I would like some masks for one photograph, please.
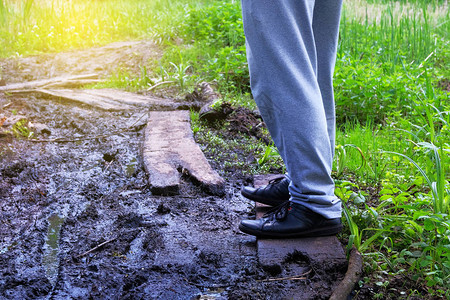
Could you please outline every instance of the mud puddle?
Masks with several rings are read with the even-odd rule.
[[[140,119],[145,112],[139,111],[119,112],[107,112],[57,101],[29,96],[22,98],[0,97],[0,105],[6,113],[23,115],[33,123],[46,125],[45,131],[35,133],[36,137],[43,139],[64,138],[65,143],[37,142],[8,135],[0,137],[0,299],[275,299],[292,298],[300,293],[304,299],[325,299],[331,294],[330,283],[342,278],[342,269],[326,273],[310,272],[300,280],[267,280],[272,278],[306,273],[309,265],[294,259],[287,261],[285,270],[264,270],[258,263],[255,238],[241,233],[237,228],[239,220],[253,214],[252,203],[240,197],[240,186],[250,180],[241,174],[227,177],[226,195],[222,197],[211,196],[185,178],[180,196],[166,197],[152,195],[141,159],[141,144],[143,140],[143,127],[128,128],[131,119]],[[220,162],[215,162],[214,167],[220,168]],[[31,62],[29,68],[39,67]]]

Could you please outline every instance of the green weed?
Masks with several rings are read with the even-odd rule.
[[[277,157],[279,157],[279,154],[277,148],[272,144],[267,146],[262,157],[258,159],[258,162],[259,166],[262,166],[268,162],[270,158]]]
[[[446,178],[445,174],[444,165],[442,164],[441,157],[444,150],[439,148],[432,144],[425,142],[417,144],[432,153],[431,157],[434,163],[433,173],[429,174],[415,161],[409,157],[403,154],[395,152],[391,152],[387,151],[385,153],[397,155],[402,157],[406,159],[420,172],[432,193],[433,201],[433,211],[436,213],[442,213],[446,214],[449,210],[450,198],[450,194],[446,186]],[[450,152],[450,149],[446,149],[447,152]]]
[[[27,138],[27,139],[31,138],[34,134],[27,126],[27,120],[24,119],[17,122],[12,126],[12,130],[13,134],[17,137]]]

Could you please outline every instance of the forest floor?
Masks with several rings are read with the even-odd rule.
[[[232,176],[225,176],[225,195],[219,196],[209,194],[184,176],[179,196],[160,196],[152,194],[141,156],[144,126],[129,127],[130,120],[137,120],[146,112],[141,109],[112,112],[73,102],[30,94],[12,95],[0,94],[1,115],[4,120],[22,118],[35,125],[31,139],[0,133],[0,298],[13,299],[281,299],[302,295],[302,299],[328,299],[334,286],[343,278],[346,268],[328,269],[324,266],[309,266],[315,270],[301,280],[282,280],[295,265],[308,266],[309,262],[300,256],[287,256],[283,270],[266,269],[258,263],[256,238],[242,233],[237,228],[240,219],[254,217],[254,204],[240,195],[241,185],[252,184],[253,177],[228,170]],[[105,47],[60,53],[0,60],[3,78],[7,84],[70,75],[95,73],[105,77],[113,73],[119,66],[137,72],[150,59],[158,59],[162,53],[151,42],[114,43]],[[216,161],[210,163],[217,171],[224,167]],[[63,138],[60,142],[36,141]],[[229,131],[238,138],[239,131]],[[160,97],[172,96],[160,92]]]

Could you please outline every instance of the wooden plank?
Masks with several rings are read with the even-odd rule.
[[[151,95],[142,95],[134,93],[112,89],[92,89],[88,90],[80,91],[88,95],[98,96],[103,98],[122,103],[129,105],[145,107],[156,107],[162,109],[176,109],[180,103],[170,98],[165,98],[155,97]]]
[[[223,194],[224,190],[224,180],[212,169],[201,150],[199,146],[195,143],[190,125],[190,111],[151,111],[149,117],[149,121],[145,130],[145,138],[143,148],[143,158],[145,167],[149,175],[149,180],[151,187],[153,193],[165,195],[178,194],[180,186],[180,171],[191,176],[193,180],[201,185],[208,191],[213,194]]]
[[[288,255],[297,252],[301,253],[306,256],[312,262],[319,265],[325,261],[328,267],[331,264],[341,265],[346,263],[346,258],[343,247],[336,236],[327,236],[323,237],[314,237],[287,239],[257,239],[258,258],[261,265],[269,267],[277,266],[279,269]],[[260,187],[265,186],[271,180],[283,175],[277,174],[270,174],[268,175],[259,175],[254,177],[254,187]],[[260,218],[270,207],[264,205],[256,202],[257,218]]]
[[[281,265],[288,255],[297,252],[301,253],[309,258],[310,261],[320,264],[321,262],[325,262],[329,263],[335,260],[337,264],[346,263],[346,257],[342,245],[335,236],[327,236],[323,237],[311,237],[288,239],[258,239],[258,258],[260,263],[264,266]]]
[[[124,103],[122,103],[114,99],[109,98],[96,95],[91,95],[78,90],[64,89],[53,90],[45,89],[38,89],[34,91],[41,94],[58,98],[66,100],[71,101],[79,102],[102,109],[109,111],[118,111],[129,110],[133,109],[133,107]]]
[[[8,91],[13,94],[30,93],[38,93],[45,96],[54,97],[68,101],[78,102],[109,111],[116,111],[129,110],[141,108],[146,108],[152,110],[174,110],[186,107],[185,109],[198,106],[198,103],[192,102],[180,102],[174,99],[168,98],[161,98],[150,95],[142,95],[134,93],[113,89],[86,89],[82,90],[74,89],[58,89],[36,88],[34,89],[28,89]]]
[[[8,84],[4,86],[0,86],[0,91],[4,91],[8,92],[16,90],[23,90],[34,89],[45,86],[53,84],[61,84],[66,83],[72,81],[83,80],[94,79],[98,79],[98,74],[84,74],[82,75],[66,76],[56,77],[48,79],[37,80],[28,82],[24,82],[18,83]]]
[[[104,82],[104,80],[98,79],[76,79],[78,80],[73,80],[58,82],[52,82],[41,87],[47,89],[64,88],[68,88],[72,89],[81,87],[86,85],[99,83]]]

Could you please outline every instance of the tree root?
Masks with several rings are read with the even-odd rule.
[[[359,279],[362,272],[362,266],[363,262],[362,257],[355,247],[353,247],[350,253],[348,268],[346,274],[344,278],[338,286],[334,289],[333,293],[330,298],[330,300],[345,300],[352,291],[355,285]]]

